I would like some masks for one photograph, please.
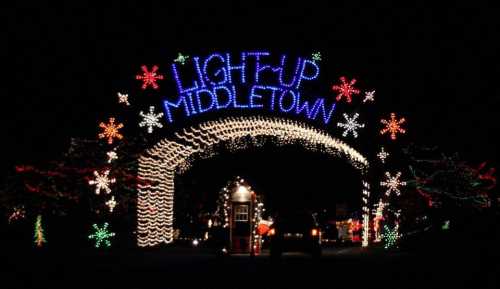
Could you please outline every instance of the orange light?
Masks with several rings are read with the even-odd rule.
[[[115,124],[115,118],[109,118],[109,122],[110,123],[106,124],[102,122],[98,126],[103,129],[102,133],[101,133],[97,136],[101,139],[102,138],[108,138],[108,144],[112,144],[114,138],[121,140],[123,137],[123,135],[119,133],[119,129],[123,128],[125,126],[121,123]]]
[[[396,114],[391,112],[390,116],[390,120],[381,119],[381,123],[386,126],[384,128],[380,130],[380,134],[383,135],[386,133],[389,133],[392,140],[396,140],[396,134],[398,133],[405,134],[406,130],[401,127],[401,123],[402,124],[406,122],[405,118],[396,119]]]
[[[276,233],[274,228],[273,228],[269,230],[268,235],[272,236],[276,234],[274,233]]]
[[[318,236],[319,232],[317,229],[312,229],[311,234],[313,236]]]

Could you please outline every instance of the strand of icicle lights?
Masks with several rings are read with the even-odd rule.
[[[288,143],[297,142],[302,144],[317,145],[324,147],[324,152],[336,157],[347,159],[357,169],[364,175],[369,165],[365,157],[342,141],[332,137],[325,132],[294,121],[271,117],[237,117],[207,122],[175,134],[175,140],[164,139],[152,148],[146,151],[139,159],[139,165],[138,174],[141,182],[138,186],[138,246],[143,247],[173,242],[174,178],[177,169],[186,163],[190,157],[194,154],[209,150],[221,142],[237,140],[246,137],[256,137],[265,136],[278,139],[280,143]]]
[[[368,201],[369,203],[370,189],[370,184],[365,181],[363,181],[362,202],[363,206],[362,209],[363,213],[362,215],[363,223],[362,242],[362,246],[364,247],[368,246],[369,238],[369,224],[370,220],[369,219],[370,211]]]

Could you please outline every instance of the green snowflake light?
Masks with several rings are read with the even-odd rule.
[[[383,233],[384,247],[386,249],[394,248],[399,237],[398,230],[395,226],[393,229],[391,229],[386,225],[384,225],[384,235]]]
[[[110,238],[116,235],[115,234],[115,233],[109,231],[108,228],[108,224],[106,221],[101,228],[96,224],[93,224],[94,233],[88,236],[89,239],[94,239],[96,243],[95,242],[95,247],[98,248],[103,244],[107,247],[111,247],[111,243]]]
[[[179,63],[182,65],[186,64],[185,63],[189,58],[189,56],[185,55],[187,56],[180,54],[182,53],[178,53],[178,55],[176,59],[173,61]]]
[[[316,53],[312,53],[312,59],[314,62],[318,62],[322,60],[321,55],[321,53],[319,52],[314,52]]]

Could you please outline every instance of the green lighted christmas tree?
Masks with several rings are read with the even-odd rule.
[[[34,237],[35,241],[34,241],[37,247],[42,247],[45,242],[46,244],[46,240],[44,236],[44,231],[42,227],[42,219],[41,215],[38,215],[36,221],[35,226]]]

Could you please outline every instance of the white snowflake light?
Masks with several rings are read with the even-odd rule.
[[[356,139],[358,136],[357,129],[360,128],[364,128],[365,125],[357,122],[356,121],[360,114],[356,113],[350,118],[345,112],[343,116],[346,121],[346,123],[337,123],[338,127],[341,127],[345,129],[342,135],[343,137],[347,136],[349,132],[352,132],[352,134]]]
[[[368,101],[374,102],[375,89],[371,91],[365,92],[365,98],[363,99],[363,103],[366,103]]]
[[[181,53],[178,53],[178,55],[176,59],[173,61],[179,63],[182,65],[186,64],[185,63],[190,57],[186,55],[182,55]]]
[[[110,163],[114,160],[116,160],[118,157],[116,152],[114,151],[111,151],[107,152],[108,159],[107,162]]]
[[[89,185],[95,185],[96,187],[95,192],[98,196],[102,190],[103,191],[108,194],[111,192],[110,185],[116,182],[116,178],[111,178],[111,180],[108,176],[109,174],[109,170],[105,170],[102,175],[100,174],[96,171],[94,171],[95,178],[96,179],[88,181]]]
[[[112,213],[117,203],[115,200],[114,196],[112,196],[110,200],[109,200],[105,203],[108,207],[111,214]]]
[[[150,106],[149,111],[150,112],[146,114],[145,115],[143,111],[140,112],[140,115],[143,119],[139,124],[140,127],[148,126],[147,130],[149,134],[153,132],[153,127],[157,127],[161,128],[164,126],[160,123],[159,119],[163,116],[163,113],[154,114],[154,110],[155,110],[154,106]]]
[[[400,194],[400,187],[402,186],[406,186],[406,182],[403,182],[398,179],[401,177],[401,172],[397,172],[395,176],[391,176],[390,172],[386,172],[385,175],[386,179],[379,184],[382,186],[387,187],[386,196],[390,196],[390,195],[393,191],[398,197]]]
[[[389,156],[389,153],[384,150],[384,147],[381,147],[381,151],[377,154],[377,156],[383,164],[384,163],[385,163],[386,158]]]
[[[118,97],[118,103],[122,103],[128,106],[130,106],[130,104],[128,100],[128,94],[123,94],[119,92],[117,93]]]
[[[312,53],[312,60],[315,62],[320,62],[322,59],[321,53],[319,52],[314,52],[316,53]]]

